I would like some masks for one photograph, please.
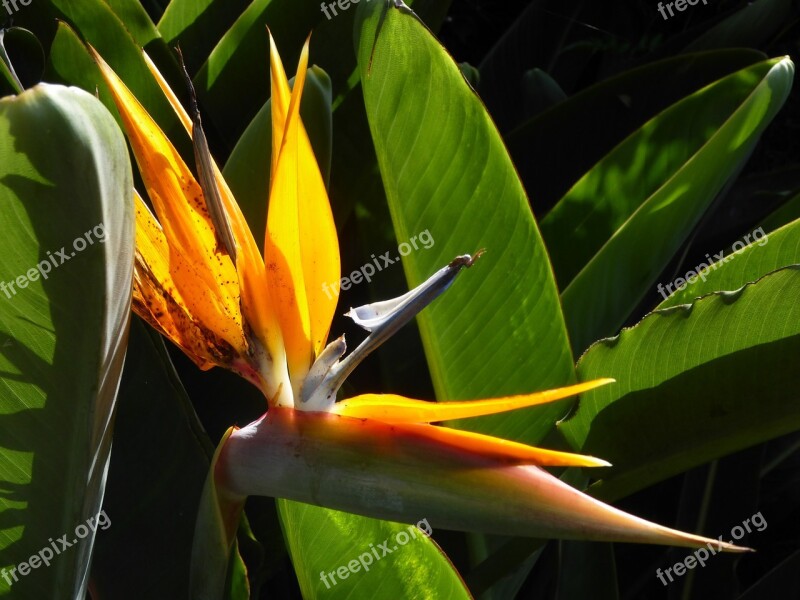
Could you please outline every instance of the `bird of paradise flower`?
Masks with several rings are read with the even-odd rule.
[[[348,315],[370,335],[347,356],[344,336],[327,343],[338,294],[321,294],[322,284],[340,279],[340,262],[338,241],[326,188],[299,112],[308,64],[308,40],[302,51],[294,85],[291,89],[271,35],[272,145],[268,215],[262,255],[231,192],[208,151],[198,110],[191,119],[154,65],[145,56],[152,73],[194,142],[198,179],[138,101],[100,56],[91,49],[116,103],[155,213],[136,195],[136,253],[133,310],[186,353],[202,370],[222,365],[257,385],[267,400],[264,416],[243,428],[230,428],[217,448],[203,498],[193,551],[193,563],[207,565],[192,574],[197,598],[224,584],[227,559],[247,495],[264,495],[304,502],[372,517],[410,523],[425,515],[432,527],[532,537],[618,541],[700,547],[710,543],[727,552],[748,549],[663,527],[613,508],[569,486],[543,469],[547,466],[608,467],[602,459],[535,447],[480,434],[448,428],[433,423],[520,409],[573,396],[613,381],[604,378],[553,390],[486,400],[434,403],[385,394],[365,394],[337,402],[337,393],[346,377],[370,353],[443,292],[478,256],[460,255],[417,288],[396,299],[351,309]],[[204,532],[204,510],[214,514],[217,527]],[[369,490],[380,489],[389,502],[375,503]],[[207,555],[215,549],[220,557],[211,569]]]

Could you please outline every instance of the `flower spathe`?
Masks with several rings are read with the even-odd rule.
[[[520,409],[568,397],[613,382],[606,378],[543,392],[476,401],[432,403],[393,395],[367,394],[336,402],[341,383],[364,357],[449,287],[463,269],[471,267],[478,256],[460,256],[401,298],[351,310],[348,314],[370,334],[349,356],[343,338],[327,343],[338,294],[323,293],[323,283],[340,280],[338,240],[325,186],[299,112],[308,59],[308,40],[303,48],[294,86],[290,86],[271,35],[270,52],[273,133],[268,215],[262,254],[218,168],[211,160],[215,184],[235,248],[224,248],[208,207],[209,196],[161,130],[105,62],[92,50],[116,103],[154,210],[137,196],[137,249],[133,309],[186,353],[202,369],[221,366],[237,372],[262,389],[269,409],[261,419],[243,428],[229,430],[218,449],[202,504],[216,515],[217,528],[204,532],[202,508],[195,543],[195,577],[197,591],[218,587],[224,583],[227,558],[246,496],[256,494],[286,498],[379,518],[415,523],[424,514],[433,526],[503,534],[696,546],[711,543],[728,552],[746,549],[659,526],[613,508],[578,491],[541,469],[546,466],[608,467],[602,459],[534,447],[493,437],[439,426],[433,423]],[[148,58],[150,69],[190,135],[197,127]],[[379,489],[390,501],[375,504],[365,489]],[[218,555],[214,568],[207,567],[211,547]]]

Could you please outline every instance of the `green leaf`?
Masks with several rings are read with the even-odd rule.
[[[0,501],[5,521],[0,537],[0,564],[20,570],[10,589],[7,580],[0,580],[0,593],[29,598],[84,597],[94,532],[59,554],[48,567],[39,562],[36,573],[23,574],[18,565],[50,545],[49,540],[66,534],[68,543],[81,536],[90,517],[98,523],[111,444],[114,403],[124,356],[129,319],[134,249],[132,178],[125,140],[110,114],[92,95],[77,89],[42,84],[16,97],[0,100],[0,220],[3,233],[0,244],[4,259],[0,265],[0,419],[0,478],[6,491]],[[29,135],[33,130],[47,135]]]
[[[509,150],[537,214],[543,215],[587,172],[614,148],[648,121],[680,100],[726,75],[765,59],[762,53],[745,49],[733,49],[689,54],[658,61],[624,72],[585,89],[548,111],[514,129],[506,137]]]
[[[759,228],[748,234],[747,246],[742,247],[743,241],[737,241],[731,250],[725,252],[725,256],[707,269],[697,269],[702,265],[693,266],[691,272],[695,274],[690,276],[694,281],[672,294],[657,307],[664,308],[692,302],[696,298],[717,291],[737,290],[746,284],[755,281],[768,273],[790,265],[800,264],[800,221],[796,221],[766,235],[763,229]],[[669,292],[665,289],[662,294]]]
[[[12,72],[6,61],[0,58],[0,97],[19,93],[23,91],[21,85]]]
[[[170,47],[180,44],[190,73],[195,72],[209,55],[217,43],[249,4],[248,0],[172,0],[167,7],[158,24],[158,30]]]
[[[141,47],[146,47],[151,43],[161,38],[159,33],[146,11],[138,0],[104,0],[109,7],[123,24],[135,41]]]
[[[557,82],[544,71],[537,68],[526,72],[523,77],[524,107],[526,117],[530,118],[564,101],[567,97],[563,90],[559,87]]]
[[[761,62],[729,76],[686,98],[643,126],[596,165],[565,196],[541,224],[562,289],[562,301],[574,350],[579,354],[594,340],[613,333],[622,325],[647,292],[720,191],[748,157],[759,136],[783,104],[791,87],[794,69],[788,57]]]
[[[335,19],[323,22],[313,33],[311,48],[311,59],[323,65],[331,78],[331,87],[334,92],[333,109],[333,129],[336,133],[335,146],[336,151],[332,156],[329,196],[341,239],[356,237],[360,243],[342,246],[343,269],[350,265],[355,268],[373,260],[370,256],[377,247],[391,248],[396,242],[389,215],[364,105],[359,73],[352,41],[356,10],[349,10]],[[417,332],[408,327],[395,340],[392,346],[373,358],[375,362],[385,363],[389,360],[396,364],[387,354],[392,352],[405,353],[402,338],[415,338],[414,349],[405,354],[404,362],[416,375],[424,360]],[[408,2],[432,30],[437,30],[445,20],[451,0],[415,0]],[[354,306],[386,298],[387,294],[381,294],[379,283],[365,291],[368,295],[352,299]],[[400,293],[406,286],[402,273],[392,281],[398,285],[391,290]],[[409,379],[402,371],[396,368],[391,371],[394,376]],[[358,234],[354,230],[356,225],[349,220],[352,215],[358,220]],[[383,381],[387,382],[387,369],[383,368]]]
[[[4,41],[5,30],[0,30],[0,69],[5,85],[0,89],[0,93],[8,91],[12,94],[16,94],[21,93],[24,89],[15,72],[11,61],[5,48]]]
[[[566,384],[573,380],[573,367],[553,277],[539,233],[523,190],[501,140],[479,98],[465,82],[457,65],[417,19],[403,10],[389,9],[376,33],[383,6],[364,5],[365,20],[359,29],[359,58],[367,112],[397,237],[405,241],[427,230],[436,242],[430,249],[410,252],[402,261],[410,287],[414,287],[455,256],[486,247],[486,255],[459,278],[446,295],[417,317],[438,399],[470,399],[530,391]],[[532,443],[541,439],[565,407],[561,404],[528,410],[522,413],[469,420],[470,428]]]
[[[427,536],[433,531],[426,521],[420,521],[419,526],[399,524],[356,516],[310,505],[279,500],[278,505],[285,536],[296,571],[303,596],[306,600],[321,598],[329,599],[376,598],[388,597],[409,598],[466,599],[471,597],[458,574],[432,539]]]
[[[578,372],[581,380],[601,376],[617,378],[617,383],[583,395],[577,412],[559,427],[574,449],[607,459],[614,465],[601,475],[602,480],[590,488],[597,496],[613,500],[703,463],[800,428],[800,374],[796,367],[796,357],[800,351],[800,267],[787,267],[735,292],[714,293],[686,306],[654,311],[633,328],[623,330],[616,338],[595,343],[579,361]]]

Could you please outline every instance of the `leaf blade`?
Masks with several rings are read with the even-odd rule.
[[[2,394],[0,398],[3,426],[0,476],[17,490],[13,497],[0,500],[19,528],[7,529],[0,534],[0,561],[18,565],[47,544],[47,539],[73,530],[100,510],[110,449],[114,404],[126,346],[133,265],[132,177],[125,143],[112,117],[93,96],[74,88],[42,84],[15,98],[0,100],[0,197],[3,203],[4,253],[12,246],[15,254],[0,267],[3,282],[11,278],[19,287],[0,304]],[[94,534],[43,574],[14,582],[14,592],[36,596],[82,595],[86,589]],[[28,136],[26,130],[48,130],[49,136]],[[75,280],[88,284],[76,287]]]

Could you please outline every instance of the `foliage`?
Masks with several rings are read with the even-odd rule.
[[[611,469],[556,471],[563,480],[644,517],[716,538],[760,512],[769,526],[739,541],[760,550],[756,556],[716,557],[665,588],[654,573],[683,560],[689,551],[577,541],[561,542],[438,531],[383,558],[376,568],[330,586],[319,578],[408,526],[280,500],[249,499],[230,561],[228,597],[341,598],[684,597],[752,598],[767,587],[791,589],[800,545],[800,452],[798,289],[800,285],[798,99],[791,60],[800,50],[799,11],[791,0],[729,1],[695,5],[664,20],[652,3],[622,2],[613,7],[581,0],[483,3],[436,0],[355,2],[328,17],[312,0],[37,0],[13,13],[13,26],[0,33],[0,160],[0,282],[10,282],[102,221],[111,242],[92,248],[10,298],[0,293],[0,505],[6,523],[0,534],[1,567],[12,568],[104,506],[113,525],[97,532],[89,586],[91,598],[187,598],[194,518],[214,448],[230,426],[254,422],[265,410],[259,390],[219,368],[203,373],[134,318],[115,414],[114,399],[127,325],[132,245],[131,181],[141,191],[140,175],[130,172],[113,99],[84,42],[89,42],[123,79],[191,166],[193,145],[146,67],[142,46],[186,106],[189,99],[173,46],[179,44],[195,87],[210,147],[257,237],[264,233],[270,172],[269,26],[287,66],[295,64],[310,31],[312,64],[299,110],[326,181],[341,245],[343,277],[363,266],[426,231],[436,243],[416,250],[341,295],[336,313],[416,287],[454,256],[486,249],[485,255],[396,339],[364,362],[348,381],[348,394],[377,391],[445,401],[525,393],[606,376],[618,382],[553,404],[451,423],[454,427],[608,459]],[[84,593],[92,545],[88,541],[54,564],[0,589],[9,598],[66,597]],[[337,316],[330,332],[361,341],[361,332]],[[113,427],[114,442],[107,482],[104,471]]]

